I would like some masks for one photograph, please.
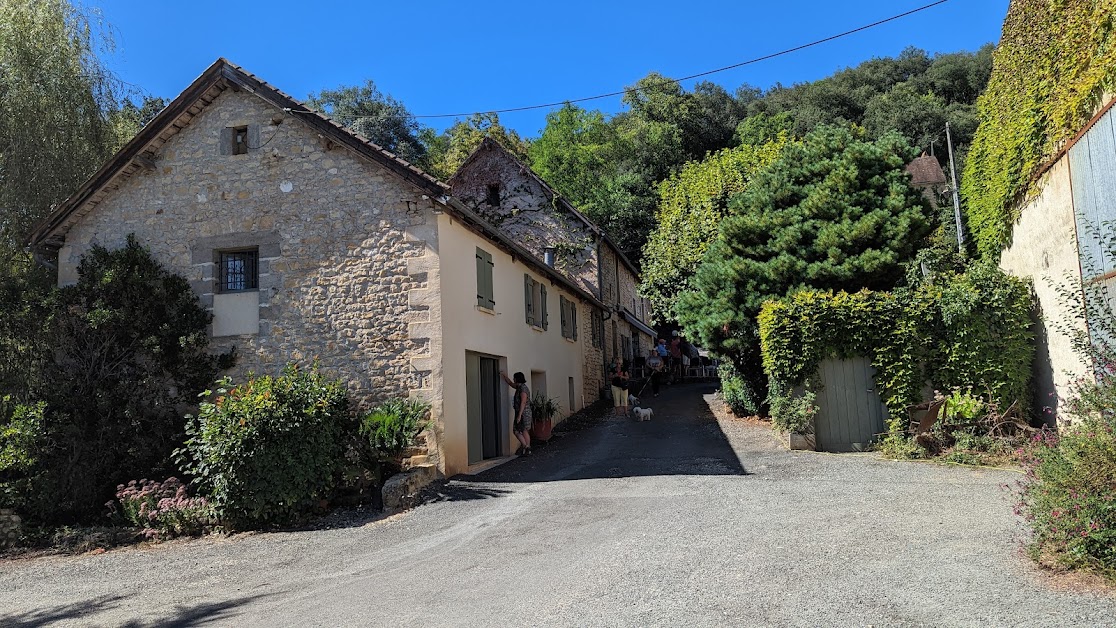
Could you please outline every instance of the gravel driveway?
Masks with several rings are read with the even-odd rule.
[[[869,454],[833,455],[783,451],[765,426],[713,419],[702,397],[709,390],[695,385],[670,389],[653,402],[655,421],[639,423],[617,420],[557,437],[530,458],[515,460],[479,476],[447,482],[433,502],[389,518],[360,520],[340,528],[207,538],[79,556],[0,562],[0,625],[230,625],[243,626],[471,625],[810,625],[940,626],[969,625],[1083,626],[1116,625],[1116,596],[1058,590],[1018,552],[1021,531],[1003,486],[1017,479],[1013,472],[882,461]]]

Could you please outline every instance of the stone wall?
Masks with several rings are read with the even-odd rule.
[[[556,208],[544,189],[524,167],[500,148],[482,145],[481,152],[469,161],[452,179],[452,194],[541,260],[545,259],[545,249],[554,248],[556,257],[554,267],[584,290],[594,295],[599,294],[597,263],[594,252],[595,236],[581,220],[564,210]],[[494,205],[489,202],[490,186],[496,186],[499,204]]]
[[[580,324],[579,337],[582,341],[583,351],[583,391],[584,403],[588,405],[600,399],[605,384],[604,369],[605,355],[603,341],[601,347],[594,347],[593,342],[594,333],[593,326],[593,318],[589,313],[595,308],[585,305],[579,305],[578,314]]]
[[[205,305],[212,306],[215,289],[214,251],[227,247],[259,247],[259,333],[214,338],[215,349],[236,346],[240,359],[231,374],[238,379],[248,372],[275,373],[288,361],[318,361],[325,372],[344,380],[358,405],[364,406],[393,396],[432,395],[436,386],[433,358],[440,315],[437,300],[427,296],[438,288],[437,231],[433,226],[433,205],[418,188],[346,149],[324,140],[292,114],[283,114],[253,94],[227,90],[157,152],[154,170],[143,170],[131,177],[72,228],[60,253],[60,280],[70,277],[78,260],[94,243],[116,249],[133,231],[161,262],[189,279]],[[258,145],[243,155],[221,154],[220,143],[224,128],[258,124]]]

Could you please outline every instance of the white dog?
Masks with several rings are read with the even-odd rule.
[[[633,407],[640,403],[639,398],[635,395],[629,392],[628,397],[628,403],[629,407]]]
[[[642,408],[638,406],[634,406],[632,410],[635,415],[639,421],[650,421],[653,415],[653,410],[650,408]]]

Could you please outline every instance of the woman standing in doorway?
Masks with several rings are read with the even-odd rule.
[[[510,379],[504,371],[500,371],[501,378],[511,387],[515,389],[513,400],[513,433],[521,444],[515,455],[531,455],[530,431],[533,423],[530,402],[530,393],[526,382],[525,375],[521,372],[516,372]]]

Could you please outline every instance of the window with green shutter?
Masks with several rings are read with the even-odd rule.
[[[525,284],[525,317],[527,325],[543,329],[548,329],[548,314],[546,300],[546,288],[542,283],[535,280],[526,272],[524,276]]]
[[[576,302],[567,299],[563,296],[560,296],[560,305],[563,337],[573,340],[577,340],[577,313]]]
[[[494,309],[493,268],[492,255],[477,247],[476,252],[477,276],[477,305],[489,309]]]

